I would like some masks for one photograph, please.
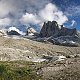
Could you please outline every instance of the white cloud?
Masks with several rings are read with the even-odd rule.
[[[2,18],[4,19],[0,19],[0,25],[2,26],[5,25],[3,26],[7,26],[11,25],[11,19],[7,18]]]
[[[25,17],[28,15],[33,17],[31,19],[36,18],[36,19],[38,18],[32,16],[34,16],[36,16],[32,14],[37,14],[39,10],[43,8],[46,4],[50,2],[52,0],[0,0],[0,15],[1,23],[4,18],[9,18],[10,21],[10,18],[13,23],[11,24],[14,25],[19,24],[19,20],[25,12],[29,13],[31,14],[26,14],[26,16]],[[30,21],[30,17],[28,17],[28,18]],[[25,20],[26,18],[24,18],[24,15],[23,17]],[[35,23],[37,22],[36,20]]]
[[[25,13],[27,14],[23,15],[21,19],[20,18],[21,23],[26,24],[24,25],[32,23],[33,24],[39,24],[40,22],[40,21],[37,16],[38,15],[32,15],[34,14]]]
[[[15,27],[10,27],[8,30],[8,32],[13,31],[11,30],[18,32],[20,34],[25,35],[25,33],[24,33]]]
[[[45,8],[39,11],[39,14],[41,18],[47,21],[53,21],[54,17],[53,12],[57,11],[57,7],[51,3],[50,3],[46,5]]]
[[[38,25],[42,26],[42,24],[46,21],[51,21],[55,20],[56,21],[61,25],[67,21],[68,19],[64,14],[63,12],[59,10],[57,6],[51,3],[50,4],[51,0],[1,0],[0,3],[0,25],[14,25],[18,24],[17,25],[21,22],[22,24],[26,24],[26,25],[30,23],[34,24],[38,24]],[[23,13],[27,12],[26,13],[26,14]]]
[[[74,20],[70,21],[72,22],[70,26],[73,28],[75,28],[77,24],[78,23]]]
[[[66,9],[65,14],[68,16],[79,16],[80,14],[80,6],[70,6]]]
[[[10,13],[14,15],[15,16],[20,17],[23,13],[25,10],[30,13],[34,13],[38,11],[40,9],[44,7],[45,5],[46,4],[52,0],[1,0],[0,3],[0,17],[2,17],[6,16]]]
[[[26,24],[33,23],[34,24],[38,24],[42,26],[43,23],[47,21],[53,21],[53,20],[58,22],[58,24],[62,25],[64,23],[69,19],[64,15],[62,11],[58,10],[58,9],[54,4],[50,3],[46,5],[45,8],[41,9],[36,16],[36,14],[34,15],[35,14],[31,14],[27,13],[23,15],[21,19],[20,18],[21,23]]]
[[[63,13],[63,12],[58,9],[57,6],[51,3],[47,4],[45,8],[39,12],[40,17],[46,21],[53,21],[54,20],[58,22],[58,24],[62,25],[64,23],[67,21],[68,21],[68,19]]]

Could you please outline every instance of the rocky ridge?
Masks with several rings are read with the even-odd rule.
[[[60,27],[56,21],[51,21],[53,22],[49,21],[46,23],[45,22],[40,32],[40,36],[43,37],[50,37],[51,36],[56,37],[65,36],[70,35],[68,36],[73,36],[77,35],[77,31],[74,27],[74,29],[70,29],[65,27],[64,28],[62,24]]]
[[[45,42],[46,41],[48,41],[54,44],[62,45],[67,46],[79,46],[80,42],[80,33],[74,28],[75,29],[71,29],[64,27],[62,26],[64,25],[59,26],[56,21],[51,21],[53,22],[49,21],[46,23],[45,22],[40,32],[40,37],[44,40],[46,38]],[[37,40],[39,40],[38,38]]]

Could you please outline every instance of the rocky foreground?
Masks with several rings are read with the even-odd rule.
[[[0,37],[0,60],[3,60],[1,61],[6,60],[4,61],[9,60],[13,61],[16,60],[26,60],[27,61],[32,59],[43,58],[43,56],[64,56],[67,57],[65,56],[75,55],[75,54],[79,55],[80,51],[80,47],[70,47],[62,46],[54,45],[50,43],[43,43],[34,41],[24,38],[18,39],[7,37]]]
[[[40,80],[38,79],[43,80],[79,80],[80,78],[80,51],[80,47],[70,47],[64,46],[54,45],[50,43],[45,43],[33,41],[28,39],[24,38],[17,39],[8,37],[0,37],[0,61],[3,62],[7,62],[6,64],[12,64],[8,62],[13,62],[15,63],[12,65],[16,65],[19,69],[19,67],[26,67],[26,63],[30,62],[32,63],[27,66],[31,66],[33,70],[34,69],[37,76],[39,76],[39,78],[37,79],[31,79],[34,80]],[[18,61],[22,61],[19,64]],[[23,80],[28,80],[29,79],[25,79]],[[17,63],[14,62],[16,62],[17,60]],[[22,80],[24,79],[20,79]]]
[[[21,35],[21,33],[17,28],[17,32],[15,27],[12,27],[11,30],[6,31],[8,32],[4,32],[0,31],[0,80],[80,80],[80,32],[75,29],[69,29],[65,27],[58,25],[56,21],[51,21],[53,22],[47,21],[49,22],[45,23],[44,24],[40,32],[41,33],[37,33],[33,28],[28,28],[27,32],[25,35]]]

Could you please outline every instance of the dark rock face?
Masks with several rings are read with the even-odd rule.
[[[9,32],[7,30],[7,34],[10,35],[18,35],[18,36],[22,34],[20,34],[16,31],[12,30]]]
[[[68,36],[73,36],[77,35],[77,30],[75,29],[69,29],[62,26],[64,25],[61,26],[61,30],[59,27],[56,21],[51,21],[53,22],[48,21],[48,23],[44,23],[44,24],[40,32],[40,36],[43,37],[50,37],[51,36],[56,37],[65,36],[70,35]]]
[[[57,22],[55,21],[52,22],[48,21],[48,23],[44,23],[44,24],[40,32],[40,36],[43,37],[44,37],[57,36],[59,32],[59,28]]]
[[[79,45],[78,43],[80,43],[80,39],[77,31],[74,27],[74,29],[70,29],[65,27],[64,28],[62,24],[59,28],[59,26],[56,21],[51,21],[53,22],[48,21],[48,23],[44,23],[44,24],[40,32],[40,36],[43,40],[44,38],[46,42],[47,41],[48,41],[54,44],[66,46],[75,46],[75,47]],[[45,38],[46,38],[47,39],[45,39]],[[38,39],[37,38],[37,40],[38,40]]]
[[[66,27],[61,26],[61,27],[60,31],[59,36],[68,36],[66,35],[70,36],[74,36],[77,35],[77,31],[76,28],[72,29],[64,28]]]

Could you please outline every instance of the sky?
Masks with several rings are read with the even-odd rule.
[[[72,28],[77,28],[75,29],[80,30],[80,0],[0,0],[0,29],[3,28],[8,28],[12,26],[19,28],[19,29],[24,31],[28,28],[26,27],[33,27],[37,30],[40,30],[42,26],[45,23],[43,22],[52,21],[57,21],[59,25],[64,25],[65,27]]]
[[[68,18],[68,21],[65,26],[70,27],[72,26],[70,26],[71,22],[74,23],[75,23],[75,25],[71,27],[76,27],[78,31],[79,29],[80,31],[80,0],[53,0],[52,2],[58,6],[64,13]]]

